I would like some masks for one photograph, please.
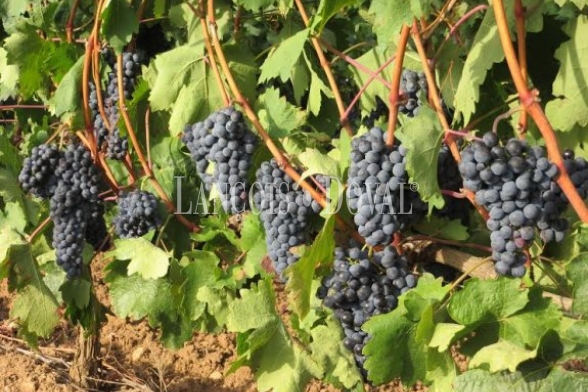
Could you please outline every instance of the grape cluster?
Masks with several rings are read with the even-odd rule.
[[[41,145],[33,148],[29,157],[25,158],[21,171],[19,174],[18,179],[24,191],[29,192],[34,195],[43,198],[49,198],[55,191],[57,184],[57,179],[54,174],[56,168],[61,155],[56,145]]]
[[[375,97],[376,103],[376,107],[370,112],[368,116],[364,117],[362,120],[363,124],[370,128],[374,127],[375,121],[379,119],[388,113],[388,108],[384,101],[378,96]]]
[[[252,156],[257,143],[257,138],[248,128],[241,112],[231,107],[227,107],[211,114],[206,120],[186,127],[182,139],[196,164],[196,168],[199,176],[203,181],[209,192],[215,183],[220,194],[222,206],[224,210],[231,213],[243,213],[248,207],[248,191],[249,187],[247,175],[252,163]],[[208,171],[210,162],[214,162],[214,170],[212,176]]]
[[[63,151],[59,150],[56,145],[43,145],[33,148],[30,156],[25,159],[19,176],[19,180],[24,190],[42,198],[50,199],[50,216],[54,222],[53,235],[53,245],[56,250],[56,261],[67,273],[68,278],[79,276],[81,272],[82,262],[82,254],[85,238],[96,250],[105,243],[107,232],[103,216],[104,210],[98,197],[100,182],[99,172],[93,163],[90,153],[80,144],[71,144]]]
[[[443,144],[438,155],[438,183],[441,190],[445,190],[457,192],[463,187],[463,183],[457,163],[453,157],[449,148],[446,144]],[[457,198],[444,195],[445,205],[439,210],[434,211],[440,216],[445,217],[451,220],[459,220],[466,226],[469,221],[469,216],[472,206],[468,199],[464,198]]]
[[[157,208],[157,200],[154,195],[146,191],[135,190],[131,192],[121,194],[118,199],[118,212],[113,221],[116,233],[123,238],[130,238],[142,236],[151,230],[155,229],[162,223]]]
[[[316,295],[322,300],[324,305],[334,310],[334,314],[343,326],[345,335],[344,342],[345,347],[352,351],[359,367],[363,366],[366,358],[362,351],[369,337],[361,328],[363,324],[373,316],[389,312],[396,308],[398,303],[398,297],[410,289],[416,286],[416,277],[407,270],[407,261],[405,257],[398,254],[395,248],[387,247],[380,251],[375,253],[371,260],[366,251],[352,245],[349,249],[338,247],[335,251],[334,272],[323,280]]]
[[[118,79],[116,69],[116,58],[110,50],[104,48],[102,55],[106,63],[110,65],[112,71],[108,73],[108,80],[106,89],[103,93],[103,105],[105,114],[112,131],[109,131],[99,111],[98,98],[95,85],[90,81],[90,88],[89,105],[92,111],[94,122],[95,135],[99,148],[105,148],[107,157],[112,159],[123,160],[128,150],[128,141],[126,137],[121,136],[119,128],[116,125],[120,116],[118,106],[119,97],[118,88]],[[137,78],[140,73],[141,61],[141,56],[136,53],[125,52],[123,55],[123,87],[125,95],[125,99],[131,99],[136,85]]]
[[[539,228],[541,238],[545,241],[561,241],[568,226],[568,221],[560,216],[568,203],[555,180],[559,173],[558,168],[548,160],[544,147],[531,147],[526,142],[516,139],[510,139],[504,146],[500,145],[496,134],[491,132],[484,135],[482,141],[476,141],[462,150],[459,168],[464,180],[464,186],[475,193],[475,199],[478,204],[485,207],[490,214],[486,225],[491,232],[492,255],[495,262],[495,269],[498,274],[520,277],[525,274],[525,263],[527,258],[524,252],[535,237],[535,228]],[[583,184],[588,175],[585,161],[568,159],[566,164],[575,175],[576,183],[584,187],[581,193],[586,196],[586,185]]]
[[[395,233],[422,217],[427,212],[427,205],[420,198],[417,192],[410,189],[408,175],[406,171],[406,159],[407,151],[402,145],[396,144],[389,149],[385,144],[385,134],[380,128],[374,127],[367,133],[352,141],[351,162],[348,181],[347,198],[349,207],[357,212],[354,217],[360,235],[365,238],[368,245],[372,246],[389,243]]]
[[[273,160],[263,163],[256,173],[257,182],[254,197],[255,206],[260,210],[260,216],[264,226],[269,256],[278,275],[281,275],[286,268],[297,261],[299,257],[290,251],[291,247],[299,246],[305,243],[308,224],[308,217],[312,210],[312,199],[309,194],[296,186],[294,180],[278,167],[277,162]]]
[[[427,81],[424,72],[415,72],[411,70],[405,69],[402,72],[400,80],[400,96],[401,103],[399,106],[399,112],[405,114],[410,117],[413,117],[418,114],[418,110],[422,103],[421,97],[426,100],[428,90]]]

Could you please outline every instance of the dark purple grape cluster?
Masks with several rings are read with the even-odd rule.
[[[291,252],[290,248],[302,245],[306,242],[309,215],[312,211],[312,198],[295,184],[294,180],[278,167],[277,162],[273,160],[263,163],[256,173],[257,181],[254,196],[254,204],[260,211],[260,216],[264,226],[269,256],[278,275],[282,275],[283,271],[298,260],[299,256]]]
[[[357,211],[353,219],[358,226],[358,232],[370,246],[383,245],[390,243],[394,234],[403,229],[409,224],[418,220],[427,213],[427,205],[420,198],[417,192],[411,189],[406,168],[406,160],[407,150],[400,144],[396,144],[390,148],[385,145],[385,134],[380,128],[374,127],[367,133],[352,141],[351,162],[349,170],[347,196],[348,205],[352,211]]]
[[[24,191],[29,192],[37,197],[48,198],[54,193],[57,185],[57,178],[54,173],[59,161],[61,154],[56,145],[41,145],[33,148],[29,157],[25,158],[21,171],[19,174],[18,179]]]
[[[118,211],[113,220],[115,231],[121,238],[131,238],[143,236],[150,231],[156,229],[161,223],[161,219],[158,210],[158,203],[156,197],[151,193],[146,191],[134,190],[135,191],[119,194],[118,203]]]
[[[437,176],[440,189],[457,192],[463,187],[463,183],[457,163],[453,157],[449,148],[446,144],[442,144],[438,157]],[[446,195],[443,195],[446,204],[439,210],[435,210],[435,213],[442,217],[445,217],[451,220],[459,220],[466,226],[469,221],[469,214],[473,207],[467,198],[457,198]]]
[[[25,159],[19,178],[21,184],[24,190],[46,199],[50,199],[50,216],[54,222],[53,237],[53,245],[56,250],[56,261],[66,272],[69,279],[80,275],[82,266],[82,254],[85,238],[96,250],[102,245],[106,245],[107,231],[103,216],[104,210],[98,197],[100,182],[99,171],[94,165],[89,151],[79,144],[70,144],[63,152],[55,145],[43,145],[33,148],[30,156]]]
[[[384,101],[378,96],[375,97],[376,103],[376,107],[371,111],[370,111],[369,115],[363,118],[362,121],[365,126],[369,128],[373,128],[375,121],[388,114],[388,108]]]
[[[120,130],[116,125],[120,116],[118,106],[119,97],[116,58],[112,52],[107,49],[103,49],[102,56],[106,63],[110,65],[112,71],[108,73],[108,80],[106,89],[103,93],[103,106],[111,131],[109,131],[102,117],[99,112],[98,99],[96,91],[96,86],[90,81],[90,90],[89,105],[93,113],[95,135],[99,149],[105,149],[107,158],[120,160],[124,159],[128,150],[128,139],[120,134]],[[142,60],[140,55],[136,53],[125,52],[123,55],[123,87],[125,95],[125,99],[131,99],[136,86],[137,79],[140,74]]]
[[[182,139],[190,152],[192,158],[196,164],[197,173],[204,183],[209,192],[214,183],[217,187],[223,208],[227,213],[242,213],[248,209],[248,193],[249,189],[248,172],[252,165],[252,158],[258,139],[249,129],[241,112],[232,107],[227,107],[213,113],[205,120],[186,127]],[[208,171],[210,163],[214,163],[214,169],[212,175]]]
[[[418,114],[418,109],[423,103],[422,98],[426,101],[427,97],[428,89],[427,81],[424,72],[416,72],[405,68],[402,72],[400,80],[400,99],[401,103],[399,106],[399,112],[411,117],[413,117]]]
[[[332,309],[337,319],[341,322],[345,334],[344,343],[345,347],[352,351],[358,364],[365,376],[367,375],[362,367],[366,359],[362,351],[369,337],[361,328],[363,324],[373,316],[390,312],[397,307],[399,296],[417,285],[416,277],[407,270],[407,258],[398,254],[395,248],[389,246],[369,257],[367,251],[361,249],[358,245],[353,244],[348,250],[340,247],[335,249],[334,269],[331,275],[324,278],[318,290],[317,295],[322,300],[324,305]]]
[[[569,225],[567,220],[560,215],[567,206],[567,200],[555,181],[559,173],[558,168],[547,159],[545,148],[537,146],[533,147],[518,139],[511,139],[501,146],[497,135],[491,132],[484,135],[482,141],[476,141],[462,150],[459,168],[464,180],[464,186],[475,193],[475,201],[489,212],[487,226],[491,233],[491,245],[495,262],[495,269],[498,274],[520,277],[525,274],[526,250],[535,237],[535,229],[540,230],[540,237],[545,241],[561,241]],[[585,181],[588,177],[586,161],[572,158],[566,160],[566,164],[574,178],[582,196],[586,197],[586,188]]]

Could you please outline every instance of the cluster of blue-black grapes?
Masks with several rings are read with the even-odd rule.
[[[205,120],[186,127],[182,139],[196,164],[198,175],[203,180],[208,191],[212,190],[212,185],[216,184],[224,211],[230,213],[242,213],[248,209],[248,195],[249,185],[247,175],[252,163],[252,156],[258,141],[257,137],[250,131],[241,112],[232,107],[227,107],[213,113]],[[210,162],[214,163],[214,170],[212,176],[208,171]]]
[[[495,269],[498,274],[520,277],[526,273],[525,264],[527,258],[524,252],[534,238],[536,229],[540,231],[540,236],[545,242],[562,240],[568,227],[568,221],[560,216],[569,202],[555,181],[559,173],[558,168],[547,159],[545,148],[539,146],[531,147],[525,141],[511,139],[501,146],[497,135],[491,132],[483,135],[483,141],[476,141],[462,150],[459,168],[464,180],[464,187],[474,192],[476,202],[486,208],[489,213],[487,226],[491,233],[492,256],[495,261]],[[585,181],[588,177],[586,162],[582,159],[574,159],[568,152],[565,166],[570,169],[570,174],[582,197],[586,197],[586,186]]]
[[[418,114],[418,110],[422,103],[422,99],[427,100],[427,95],[428,89],[426,77],[424,72],[416,72],[405,68],[402,72],[400,80],[400,91],[401,95],[400,99],[399,112],[405,114],[410,117],[413,117]]]
[[[358,232],[366,241],[368,245],[373,246],[389,243],[395,233],[405,228],[409,223],[417,221],[427,212],[427,205],[420,198],[419,193],[410,187],[408,175],[406,171],[406,159],[407,151],[402,145],[397,143],[390,148],[386,146],[385,141],[386,135],[380,128],[374,127],[367,133],[352,140],[351,162],[349,170],[347,196],[348,204],[352,211],[356,211],[353,219],[358,227]]]
[[[366,377],[367,373],[362,367],[366,358],[362,351],[369,337],[366,332],[361,330],[362,325],[373,316],[389,312],[397,307],[399,295],[416,286],[416,277],[408,271],[406,258],[398,254],[395,248],[389,246],[369,257],[367,251],[363,250],[355,243],[350,248],[346,249],[340,247],[336,248],[334,266],[332,274],[324,278],[317,294],[325,306],[333,309],[335,315],[342,325],[345,333],[344,346],[353,352],[357,363]]]
[[[156,198],[152,193],[145,191],[135,190],[130,192],[120,194],[117,202],[118,206],[118,211],[113,220],[115,231],[121,238],[130,238],[142,236],[148,232],[157,228],[161,223],[161,219],[158,210],[158,203]]]
[[[438,182],[440,189],[457,192],[463,187],[463,181],[459,171],[458,165],[453,156],[448,146],[444,143],[439,151],[438,160]],[[457,198],[444,195],[445,205],[439,210],[435,210],[435,213],[440,216],[445,217],[451,220],[455,219],[460,220],[462,224],[467,225],[469,221],[469,214],[473,207],[467,198]]]
[[[105,149],[107,157],[112,159],[123,160],[128,150],[128,141],[126,137],[121,136],[117,123],[120,116],[118,106],[119,97],[116,58],[109,49],[105,49],[102,53],[104,60],[111,68],[111,72],[108,73],[108,78],[106,90],[102,91],[103,105],[105,114],[112,131],[109,131],[99,111],[98,97],[94,83],[90,81],[90,88],[89,105],[92,111],[95,135],[99,149]],[[125,99],[131,99],[141,68],[141,57],[138,53],[123,52],[123,65],[124,69],[123,82],[123,87],[125,94]]]
[[[278,275],[282,275],[283,271],[298,260],[299,256],[291,252],[290,248],[302,245],[306,242],[309,222],[309,215],[320,210],[319,206],[308,193],[297,186],[292,178],[285,173],[278,165],[274,159],[263,163],[256,173],[256,187],[254,191],[254,203],[260,212],[260,216],[264,226],[269,256]]]
[[[56,261],[66,272],[69,279],[80,275],[82,268],[82,253],[85,239],[97,249],[104,245],[107,234],[103,216],[103,208],[98,197],[100,184],[100,177],[98,169],[94,166],[90,152],[81,144],[72,143],[63,151],[59,150],[56,145],[43,145],[33,148],[30,156],[24,160],[23,167],[19,175],[19,180],[24,190],[43,198],[50,198],[50,215],[54,223],[53,236],[53,245],[56,250]]]

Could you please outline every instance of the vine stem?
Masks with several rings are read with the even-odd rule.
[[[412,27],[412,34],[417,50],[423,66],[427,81],[429,97],[429,100],[432,101],[432,105],[436,112],[439,120],[444,129],[445,135],[445,141],[449,148],[456,162],[460,162],[461,158],[457,144],[452,134],[445,132],[451,128],[450,127],[442,109],[439,93],[436,86],[435,79],[427,58],[417,25],[416,20],[415,20]],[[482,217],[486,220],[488,219],[488,212],[481,206],[476,203],[473,192],[465,189],[462,191],[474,206]]]
[[[342,59],[357,69],[363,72],[368,75],[373,79],[376,79],[388,88],[391,88],[391,84],[382,77],[379,74],[382,68],[386,68],[381,66],[379,70],[373,71],[371,70],[348,55],[338,50],[326,41],[321,38],[320,39],[321,44],[328,50],[338,57]]]
[[[437,50],[434,58],[437,59],[443,48],[447,42],[456,32],[459,27],[465,22],[478,12],[485,11],[489,6],[485,4],[480,4],[469,11],[465,14],[458,20],[454,26],[452,26],[449,32]]]
[[[517,42],[518,59],[521,70],[521,74],[526,86],[527,84],[527,65],[525,27],[525,8],[523,7],[522,0],[515,0],[515,8],[514,8],[516,20]],[[520,115],[519,122],[520,138],[523,139],[527,129],[527,112],[523,110]]]
[[[126,109],[126,102],[124,92],[124,79],[122,54],[117,55],[117,79],[119,99],[119,112],[122,116],[126,126],[131,142],[140,162],[142,168],[144,172],[149,179],[159,196],[164,202],[170,212],[174,213],[174,216],[185,226],[190,230],[194,232],[199,231],[199,227],[195,225],[180,214],[177,214],[173,204],[155,177],[146,160],[138,140],[130,118]]]
[[[194,14],[199,18],[204,36],[204,40],[207,53],[210,61],[210,65],[212,69],[215,80],[221,92],[224,105],[229,107],[230,103],[230,99],[226,90],[225,84],[223,83],[221,75],[219,71],[218,65],[216,61],[214,51],[210,42],[210,35],[206,21],[205,13],[203,8],[204,6],[202,1],[200,1],[200,10],[197,10],[193,5],[188,2],[187,4]]]
[[[410,27],[407,25],[403,25],[401,31],[395,56],[395,62],[391,72],[391,84],[389,98],[390,109],[389,112],[389,118],[387,130],[388,133],[386,143],[387,146],[392,146],[394,142],[394,133],[396,128],[398,113],[398,104],[400,80],[402,72],[403,61],[410,32]]]
[[[327,201],[325,196],[319,192],[305,180],[303,180],[299,174],[269,136],[257,116],[240,90],[231,72],[227,61],[221,46],[216,29],[216,22],[214,14],[214,0],[208,0],[207,15],[213,46],[219,61],[219,65],[236,100],[242,107],[245,114],[253,125],[271,153],[280,168],[298,184],[311,195],[312,198],[316,201],[324,208],[327,206]],[[345,227],[350,227],[349,224],[338,215],[335,215],[337,223]],[[361,242],[366,241],[355,231],[350,232],[354,238]]]
[[[423,31],[424,38],[427,39],[432,35],[436,27],[444,20],[447,13],[450,12],[457,2],[457,0],[450,0],[444,4],[438,15],[433,22],[428,25]]]
[[[545,141],[548,154],[551,160],[558,168],[560,173],[557,182],[575,210],[582,222],[588,223],[588,209],[571,180],[564,165],[563,159],[559,149],[558,142],[553,129],[545,114],[536,99],[535,94],[528,90],[527,85],[523,77],[520,66],[511,41],[504,8],[503,0],[494,0],[492,3],[495,13],[495,17],[502,46],[512,78],[517,90],[522,105],[528,113],[533,119],[540,131]]]
[[[67,42],[72,43],[73,41],[73,28],[76,12],[80,2],[80,0],[75,0],[70,11],[70,12],[66,25],[66,36]]]
[[[52,218],[48,217],[40,223],[31,234],[27,236],[27,242],[31,243],[38,234],[43,231],[46,226],[51,222],[51,219]]]
[[[376,72],[371,74],[364,84],[360,89],[349,105],[346,111],[345,115],[346,119],[353,108],[360,98],[363,93],[380,72],[385,68],[393,61],[395,60],[395,55],[389,59],[381,66],[380,66]]]
[[[0,110],[6,110],[25,109],[47,109],[48,107],[47,105],[37,104],[16,104],[14,105],[0,105]]]
[[[319,59],[321,67],[322,67],[326,75],[332,91],[339,112],[341,124],[351,138],[353,135],[353,131],[350,124],[344,115],[346,111],[343,101],[329,62],[326,58],[318,38],[311,35],[310,39]],[[304,6],[301,0],[295,0],[295,2],[307,29],[309,25],[309,19]]]

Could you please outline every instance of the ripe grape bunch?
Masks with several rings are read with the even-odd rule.
[[[103,57],[112,70],[108,75],[107,89],[103,92],[103,105],[106,117],[112,131],[109,131],[99,111],[98,98],[96,86],[90,81],[90,90],[89,105],[93,113],[95,135],[99,148],[106,148],[106,155],[108,158],[120,160],[124,159],[128,149],[128,141],[126,137],[121,136],[119,128],[116,125],[120,116],[118,106],[119,97],[118,88],[118,81],[116,59],[108,49],[103,50]],[[136,85],[136,79],[140,73],[141,61],[141,57],[138,53],[124,52],[122,56],[123,58],[123,87],[125,94],[125,99],[131,99]]]
[[[362,367],[366,359],[362,351],[369,337],[366,332],[361,330],[362,325],[373,316],[386,313],[396,309],[398,302],[398,297],[410,289],[416,286],[416,277],[407,271],[407,261],[405,257],[398,254],[395,248],[389,246],[374,254],[371,260],[367,252],[353,243],[349,249],[338,247],[335,251],[334,271],[331,275],[324,278],[322,284],[318,290],[317,295],[322,300],[324,305],[334,310],[334,314],[341,323],[345,332],[344,346],[353,352],[357,363],[366,377],[367,373]]]
[[[489,212],[487,226],[491,233],[492,256],[495,261],[495,269],[498,274],[520,277],[526,273],[525,264],[527,258],[524,252],[535,237],[535,228],[540,229],[540,237],[545,241],[561,241],[568,226],[568,221],[560,216],[567,205],[567,199],[555,181],[559,173],[558,168],[547,159],[545,149],[541,147],[531,147],[526,142],[516,139],[510,139],[504,146],[500,145],[496,134],[491,132],[484,135],[482,141],[476,141],[464,149],[461,154],[462,158],[459,168],[464,180],[464,186],[475,193],[475,200]],[[574,160],[572,156],[566,162],[583,197],[586,197],[586,187],[584,183],[588,175],[586,162],[582,159]]]
[[[409,223],[414,222],[424,215],[427,210],[427,206],[420,198],[417,192],[411,190],[409,186],[409,179],[406,170],[406,160],[407,150],[400,144],[396,144],[390,148],[385,145],[385,134],[380,128],[374,127],[367,133],[352,141],[351,162],[348,181],[347,198],[350,208],[357,211],[354,217],[360,235],[365,238],[368,245],[373,246],[389,243],[396,232],[405,228]]]
[[[437,178],[440,189],[457,192],[463,187],[463,181],[460,174],[457,162],[455,161],[449,148],[446,144],[443,144],[438,155],[438,174]],[[434,210],[437,215],[453,220],[456,219],[461,221],[463,225],[468,225],[469,219],[469,213],[472,209],[471,203],[465,198],[457,198],[444,195],[445,205],[439,210]]]
[[[399,106],[399,112],[411,117],[417,116],[419,107],[423,104],[421,97],[426,100],[427,98],[428,87],[426,78],[424,72],[416,72],[405,68],[402,72],[400,80],[400,99],[401,103]]]
[[[157,200],[154,195],[146,191],[135,190],[131,192],[121,194],[118,199],[118,212],[113,221],[116,233],[123,238],[130,238],[142,236],[148,232],[157,228],[161,223],[161,219],[157,209]]]
[[[50,216],[54,222],[53,237],[53,245],[56,250],[56,261],[66,272],[69,279],[80,275],[83,261],[82,254],[85,239],[96,248],[103,244],[107,234],[103,216],[103,208],[98,197],[100,182],[99,170],[94,166],[90,153],[81,145],[71,143],[64,151],[60,151],[56,145],[44,145],[33,148],[30,157],[26,158],[19,176],[19,180],[24,190],[41,197],[50,199]]]
[[[280,277],[285,269],[296,262],[299,257],[291,252],[290,248],[304,244],[306,239],[305,232],[308,226],[308,217],[313,209],[312,200],[309,194],[296,187],[294,180],[278,167],[277,162],[273,160],[263,163],[256,173],[257,181],[254,196],[254,202],[257,208],[261,211],[260,216],[264,226],[269,256],[273,263],[275,270]]]
[[[241,213],[248,209],[248,193],[249,187],[247,175],[252,163],[252,156],[258,140],[256,136],[249,130],[241,112],[232,107],[227,107],[211,114],[207,119],[186,127],[182,140],[190,152],[192,158],[196,164],[197,173],[204,182],[207,190],[210,191],[215,183],[220,194],[221,202],[224,210],[229,213]],[[209,173],[210,162],[214,163],[213,175]]]

